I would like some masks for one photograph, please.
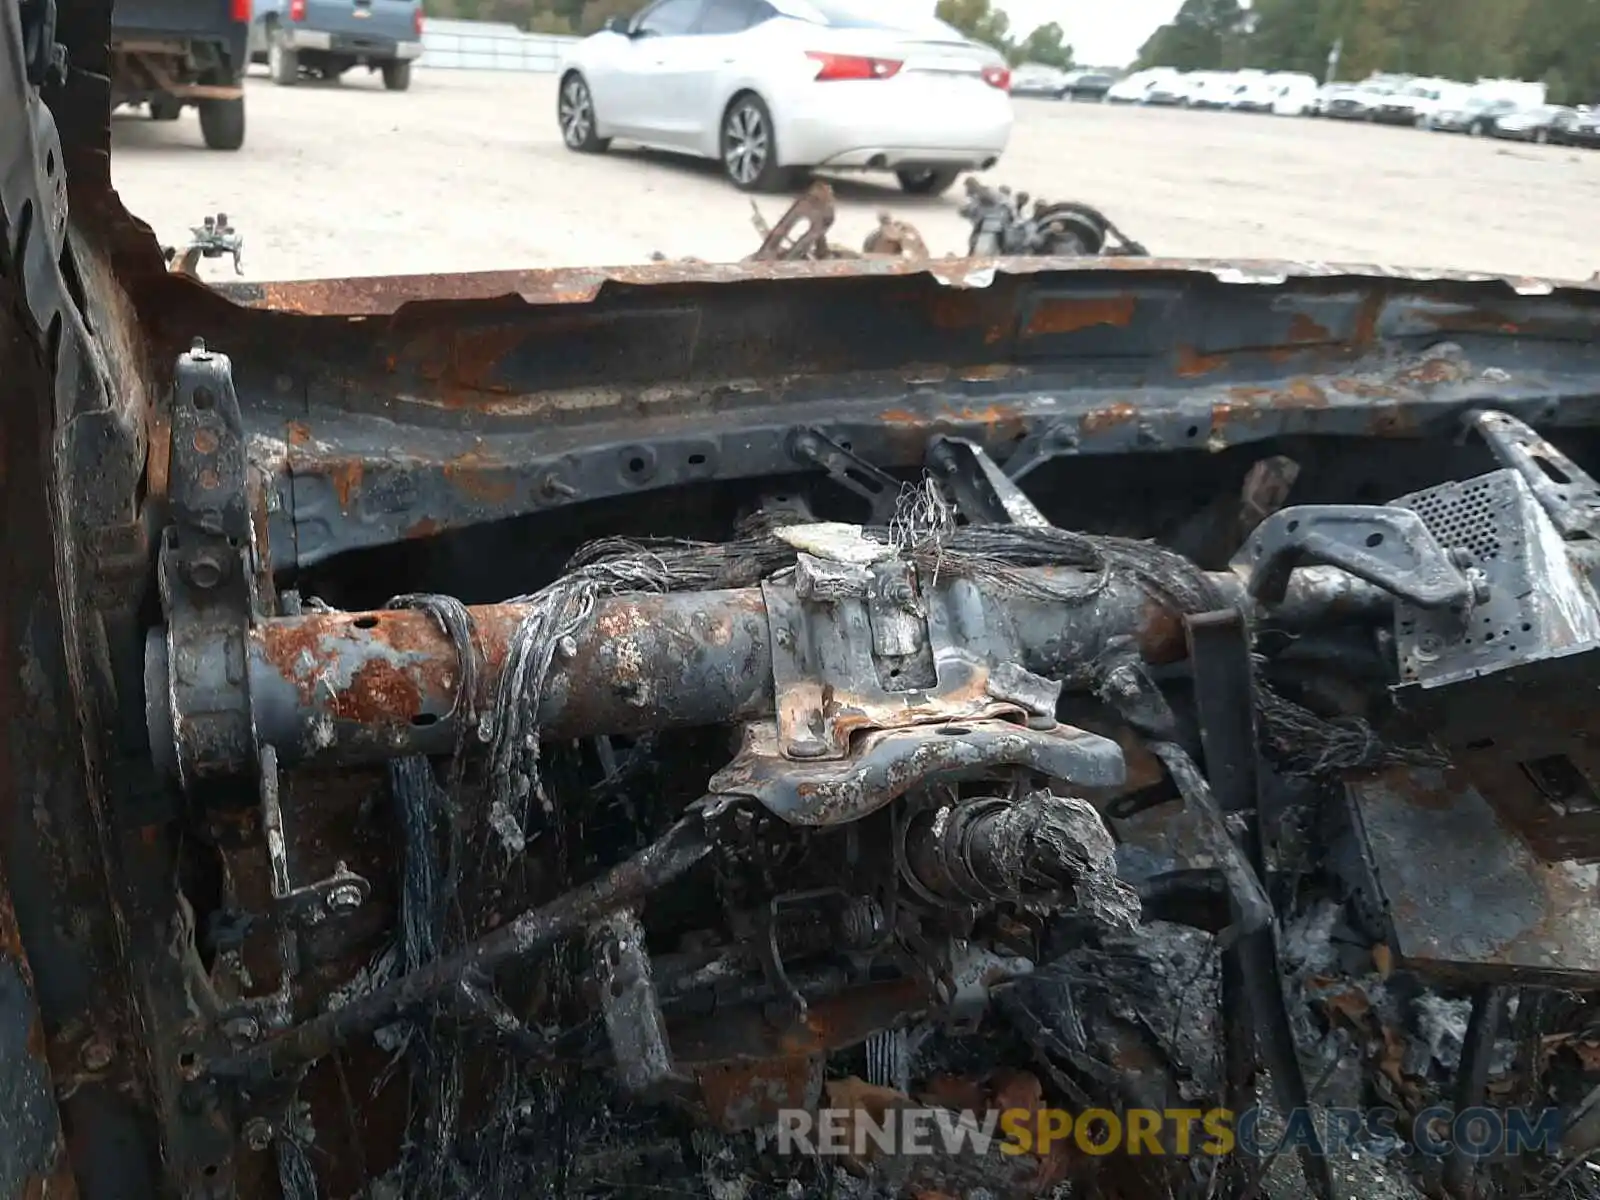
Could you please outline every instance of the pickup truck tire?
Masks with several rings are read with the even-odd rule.
[[[175,97],[169,96],[159,96],[149,100],[149,111],[151,119],[155,121],[172,121],[179,118],[183,104]]]
[[[243,145],[245,134],[245,123],[244,98],[227,100],[205,99],[197,102],[200,123],[204,141],[209,150],[236,151]]]
[[[297,51],[284,44],[282,35],[274,24],[268,31],[268,61],[269,73],[274,84],[278,86],[294,86],[299,81],[299,64]]]
[[[392,91],[407,91],[410,85],[412,64],[409,60],[395,59],[382,64],[382,76],[385,89]]]
[[[951,187],[959,176],[960,170],[952,168],[930,168],[921,170],[896,170],[896,176],[902,188],[907,194],[923,196],[940,196]]]

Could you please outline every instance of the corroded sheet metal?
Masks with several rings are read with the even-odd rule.
[[[722,264],[687,261],[603,267],[218,284],[215,290],[237,304],[311,315],[386,315],[409,302],[487,299],[515,295],[531,303],[583,303],[595,299],[605,285],[637,286],[718,283],[776,279],[905,276],[927,273],[944,285],[959,288],[988,287],[998,274],[1021,276],[1068,270],[1080,275],[1111,274],[1204,273],[1224,283],[1274,285],[1293,279],[1344,277],[1420,281],[1501,283],[1519,295],[1545,295],[1558,286],[1597,290],[1595,282],[1564,281],[1452,271],[1410,270],[1366,264],[1335,264],[1297,261],[1152,258],[1064,259],[936,259],[929,261],[888,257],[813,261],[757,260]]]
[[[1365,834],[1374,873],[1391,915],[1396,950],[1404,964],[1475,980],[1541,980],[1554,986],[1595,987],[1600,981],[1600,909],[1595,903],[1600,864],[1545,863],[1461,772],[1397,768],[1346,785],[1354,814]]]

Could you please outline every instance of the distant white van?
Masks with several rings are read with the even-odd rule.
[[[1275,74],[1272,78],[1277,86],[1272,105],[1272,112],[1277,115],[1290,116],[1303,116],[1311,114],[1319,94],[1320,86],[1317,80],[1309,74],[1288,72]]]
[[[1107,92],[1104,99],[1109,103],[1142,103],[1148,91],[1157,84],[1174,79],[1180,74],[1175,68],[1155,67],[1137,71],[1115,82]]]

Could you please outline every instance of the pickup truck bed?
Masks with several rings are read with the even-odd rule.
[[[250,60],[267,63],[274,82],[280,86],[293,86],[304,73],[332,80],[358,65],[380,72],[389,91],[409,88],[411,63],[422,53],[422,11],[420,0],[260,0],[256,7],[250,35]]]
[[[203,136],[209,149],[234,150],[242,146],[245,130],[242,79],[247,60],[249,28],[249,0],[117,0],[113,13],[111,44],[112,106],[146,104],[154,120],[175,120],[186,105],[198,109]]]

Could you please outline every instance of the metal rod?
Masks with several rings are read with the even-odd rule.
[[[228,1077],[283,1078],[296,1068],[320,1059],[349,1038],[384,1026],[409,1009],[445,994],[461,980],[485,975],[510,962],[527,957],[562,938],[581,931],[613,911],[640,902],[663,885],[684,874],[709,852],[711,844],[698,806],[662,838],[598,878],[570,890],[542,908],[527,911],[454,954],[436,960],[337,1009],[266,1040],[233,1057],[208,1064],[209,1074]]]

